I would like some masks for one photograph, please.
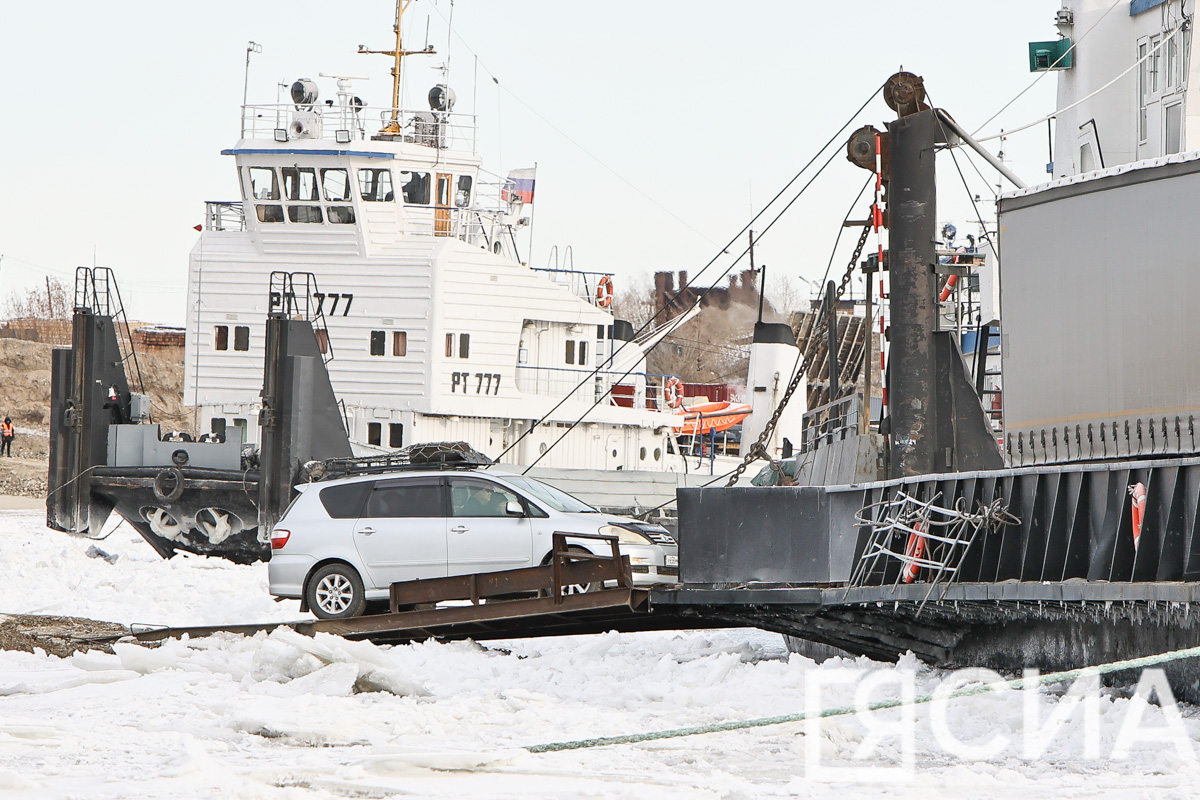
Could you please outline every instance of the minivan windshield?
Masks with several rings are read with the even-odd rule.
[[[506,482],[522,490],[543,503],[560,512],[575,513],[600,513],[599,511],[580,500],[554,487],[537,480],[522,476],[504,476]]]

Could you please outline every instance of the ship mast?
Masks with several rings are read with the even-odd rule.
[[[425,49],[405,51],[402,47],[402,18],[404,13],[415,0],[397,0],[396,17],[394,27],[396,38],[394,49],[390,50],[372,50],[363,45],[359,45],[359,54],[382,54],[394,57],[394,62],[391,73],[393,77],[393,93],[391,113],[391,118],[381,130],[379,134],[389,134],[394,135],[400,133],[399,115],[402,59],[406,56],[417,54],[432,54],[436,52],[431,45],[427,45]]]

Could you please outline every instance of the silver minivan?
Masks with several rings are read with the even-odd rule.
[[[528,477],[459,469],[410,471],[356,476],[297,486],[299,493],[272,532],[268,590],[278,598],[301,598],[303,608],[323,619],[347,618],[363,613],[368,602],[387,601],[392,582],[521,568],[548,562],[554,532],[615,536],[621,553],[630,559],[635,586],[677,582],[678,550],[674,538],[663,527],[604,513],[547,484]],[[581,539],[570,546],[602,555],[612,553],[608,542]],[[587,583],[568,590],[589,591],[597,587]]]

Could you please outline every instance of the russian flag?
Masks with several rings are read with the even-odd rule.
[[[511,171],[508,175],[502,187],[501,197],[504,202],[519,202],[525,204],[532,204],[534,195],[535,177],[536,168],[524,168]]]

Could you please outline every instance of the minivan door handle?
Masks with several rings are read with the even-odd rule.
[[[376,532],[374,528],[367,526],[368,527],[363,527],[357,530],[357,533],[368,536]]]
[[[450,530],[455,533],[466,533],[469,529],[468,527],[460,525],[452,528]]]

